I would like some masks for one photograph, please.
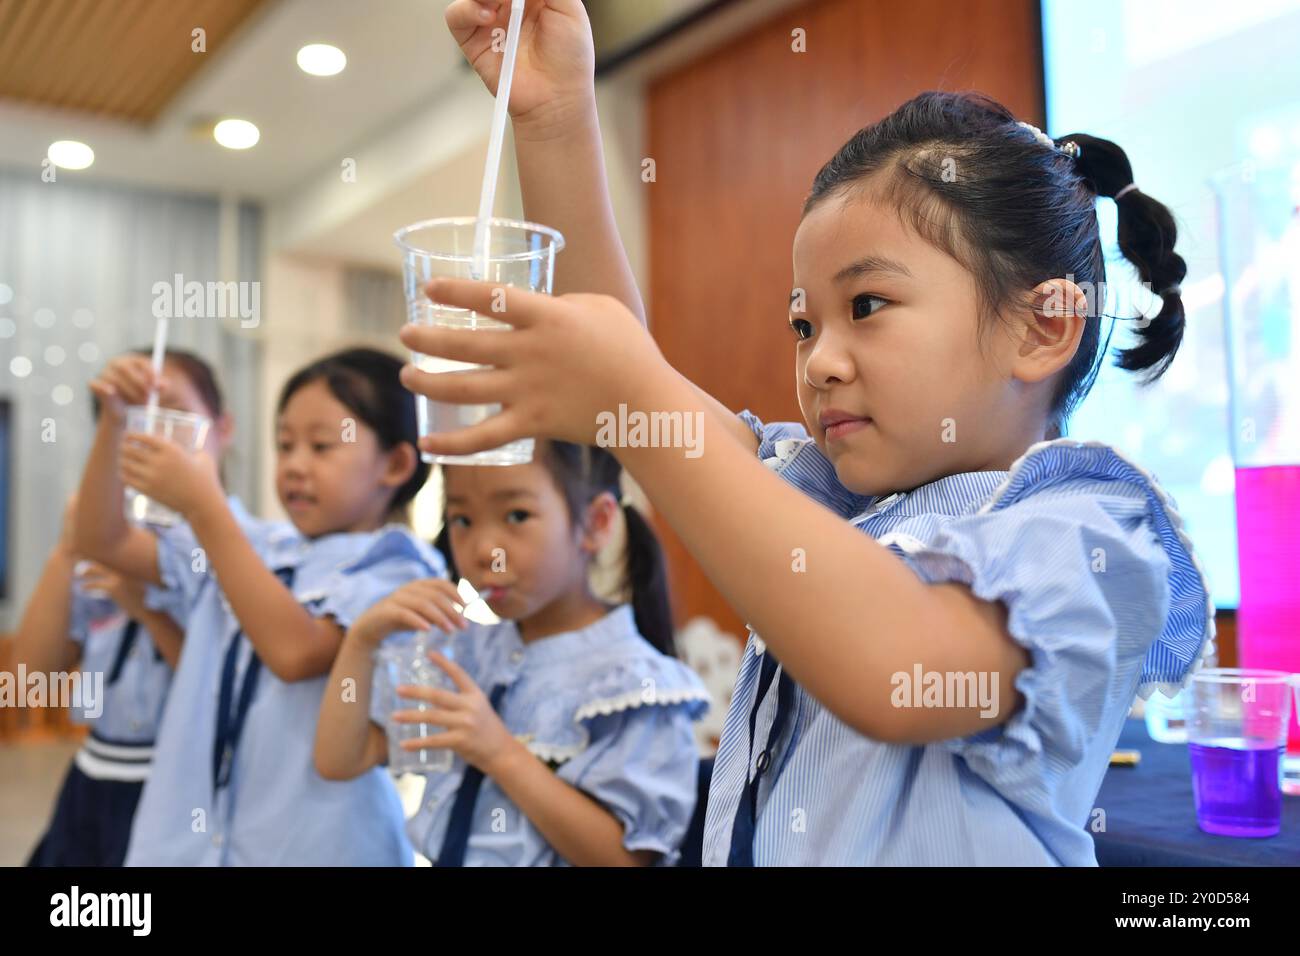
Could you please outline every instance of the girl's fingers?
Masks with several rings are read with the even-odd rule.
[[[435,401],[452,404],[480,405],[485,404],[499,404],[508,399],[511,373],[496,369],[473,370],[439,373],[422,372],[411,364],[402,368],[399,378],[402,385],[410,391],[423,395]],[[461,333],[472,335],[481,333]]]
[[[452,582],[444,578],[425,578],[413,582],[408,586],[421,594],[434,598],[445,597],[452,601],[458,610],[463,607],[464,602],[456,585]]]
[[[406,586],[407,594],[395,593],[393,598],[401,601],[404,606],[411,606],[427,616],[434,614],[446,619],[448,624],[458,627],[468,627],[468,622],[462,614],[463,603],[457,593],[433,587],[434,580],[412,582]]]
[[[478,686],[465,670],[453,661],[436,651],[430,650],[427,657],[445,672],[462,692],[478,690]]]
[[[510,410],[505,410],[476,425],[451,432],[435,433],[419,439],[419,450],[436,455],[458,456],[500,447],[518,439],[535,436],[518,421],[516,415]]]
[[[131,384],[133,391],[139,394],[147,395],[151,386],[153,378],[151,366],[141,358],[143,364],[134,362],[124,362],[120,368]]]
[[[454,723],[457,719],[457,712],[441,708],[434,707],[423,709],[405,709],[393,711],[390,715],[390,720],[397,724],[425,724],[447,729],[455,729]]]
[[[123,458],[130,457],[134,460],[141,462],[148,461],[160,452],[164,450],[169,443],[167,439],[141,432],[128,432],[121,447],[121,454]]]
[[[402,749],[409,751],[415,751],[425,749],[451,749],[456,745],[458,738],[456,732],[444,732],[430,736],[401,742]]]
[[[103,400],[108,400],[117,397],[117,392],[111,382],[101,378],[97,378],[90,381],[89,387],[96,396]]]
[[[426,702],[448,713],[462,709],[462,701],[456,692],[443,688],[418,685],[399,685],[395,690],[396,695],[400,698],[409,700]],[[429,713],[429,711],[408,710],[402,712],[421,713]]]
[[[426,324],[409,323],[399,330],[399,338],[412,351],[473,364],[506,367],[513,356],[512,347],[517,341],[513,337],[485,334],[486,330],[438,327]],[[497,332],[504,330],[492,329]]]
[[[392,631],[407,630],[422,632],[428,629],[434,625],[416,612],[400,605],[394,612],[391,622],[394,626]]]
[[[450,30],[457,34],[463,31],[470,31],[494,23],[501,4],[495,0],[457,0],[449,5],[445,13],[446,22]]]
[[[435,601],[425,600],[420,600],[420,608],[425,611],[425,615],[439,622],[439,627],[447,633],[461,629],[467,625],[459,612]]]
[[[421,630],[435,629],[450,633],[457,629],[451,617],[441,608],[431,602],[414,597],[406,597],[403,606],[408,608],[415,616],[425,621],[425,625]]]
[[[494,282],[452,278],[440,278],[429,281],[422,289],[434,303],[473,310],[482,316],[505,322],[517,328],[532,326],[557,300],[552,296]]]
[[[402,592],[395,592],[391,598],[398,606],[410,611],[449,632],[455,628],[455,620],[460,616],[458,611],[446,606],[445,599],[441,596],[429,596],[413,590],[406,590]]]

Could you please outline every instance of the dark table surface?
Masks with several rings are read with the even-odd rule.
[[[1110,767],[1094,805],[1105,811],[1105,832],[1093,832],[1098,864],[1106,866],[1300,866],[1300,796],[1284,796],[1281,833],[1271,838],[1236,838],[1207,834],[1197,827],[1192,791],[1190,761],[1187,745],[1158,744],[1150,738],[1142,720],[1127,720],[1117,749],[1137,749],[1142,755],[1137,767]]]

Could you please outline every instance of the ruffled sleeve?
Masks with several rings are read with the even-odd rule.
[[[423,578],[447,577],[447,569],[441,556],[406,528],[392,527],[383,530],[358,558],[347,563],[332,573],[307,597],[300,597],[315,616],[334,618],[341,627],[347,628],[369,607],[410,581]]]
[[[699,759],[692,723],[691,709],[684,706],[641,706],[593,716],[586,721],[592,743],[563,768],[565,777],[616,816],[624,828],[623,846],[630,851],[647,850],[661,854],[660,864],[675,864],[696,803]]]
[[[181,622],[186,619],[204,581],[210,573],[196,537],[188,524],[180,523],[169,527],[153,529],[157,543],[157,559],[162,586],[151,585],[146,588],[145,605],[151,609],[165,611]]]
[[[74,581],[71,592],[68,633],[69,638],[78,644],[84,646],[89,635],[92,622],[117,612],[117,606],[108,598],[88,593],[84,589],[79,581]]]
[[[757,456],[764,462],[778,463],[788,459],[800,444],[810,441],[810,437],[802,424],[790,422],[781,422],[766,424],[746,408],[736,416],[750,429],[759,441]]]
[[[1106,446],[1060,440],[1035,446],[1013,468],[1006,482],[979,511],[947,522],[925,543],[896,534],[882,537],[927,583],[961,581],[983,600],[1000,602],[1007,608],[1009,635],[1029,652],[1030,663],[1014,680],[1024,704],[1005,724],[944,744],[1007,798],[1030,807],[1051,799],[1063,777],[1083,760],[1100,728],[1113,725],[1119,708],[1126,712],[1139,684],[1186,679],[1210,641],[1213,609],[1205,582],[1169,499],[1150,477]]]

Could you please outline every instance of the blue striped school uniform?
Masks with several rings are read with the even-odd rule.
[[[450,655],[490,697],[507,728],[563,780],[598,801],[622,823],[624,848],[659,853],[661,865],[675,862],[696,802],[699,755],[692,724],[708,709],[709,695],[697,676],[682,663],[657,651],[637,632],[632,606],[623,603],[587,627],[523,643],[515,623],[474,624],[450,638]],[[461,814],[454,810],[469,768],[457,756],[449,773],[427,773],[422,805],[409,822],[409,837],[427,858],[441,865],[490,866],[543,866],[568,865],[492,779],[482,779]],[[376,671],[371,708],[371,721],[384,728],[392,710],[415,705],[396,697],[380,669]],[[447,849],[458,837],[462,842],[458,853]],[[407,640],[411,635],[396,635],[388,641]]]
[[[29,861],[32,866],[122,866],[132,821],[151,764],[154,742],[173,672],[156,648],[146,627],[131,619],[109,598],[85,591],[80,581],[73,581],[68,636],[81,647],[82,687],[102,689],[94,700],[83,699],[84,706],[72,709],[71,720],[89,727],[90,732],[74,759],[59,792],[51,822]]]
[[[404,834],[401,804],[388,775],[380,768],[347,782],[326,781],[315,772],[312,755],[317,719],[329,676],[284,683],[260,663],[212,575],[201,563],[202,554],[191,530],[182,524],[159,533],[159,567],[165,588],[150,592],[149,602],[176,595],[189,610],[185,642],[155,750],[154,769],[142,795],[127,855],[127,865],[410,865],[413,855]],[[307,540],[288,522],[262,521],[240,509],[235,513],[256,552],[315,617],[332,617],[344,629],[367,608],[409,580],[446,575],[442,558],[408,529],[394,524],[373,532],[333,534]]]
[[[704,841],[705,865],[1096,865],[1092,839],[1086,827],[1113,748],[1136,692],[1179,685],[1211,645],[1214,612],[1205,580],[1170,496],[1146,473],[1106,445],[1062,439],[1036,444],[1006,471],[956,474],[882,500],[853,494],[839,484],[832,464],[798,424],[764,424],[747,411],[740,415],[760,439],[759,458],[790,483],[893,551],[925,582],[964,582],[978,598],[1006,605],[1010,636],[1029,651],[1030,662],[1014,682],[1025,703],[1006,723],[969,736],[918,746],[879,743],[847,727],[781,671],[751,630],[712,777]],[[747,815],[741,799],[754,779],[757,814]]]

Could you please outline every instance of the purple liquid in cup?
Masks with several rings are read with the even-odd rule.
[[[1236,738],[1203,743],[1189,743],[1193,785],[1198,824],[1204,832],[1235,837],[1267,837],[1280,833],[1282,798],[1279,784],[1283,746]]]

